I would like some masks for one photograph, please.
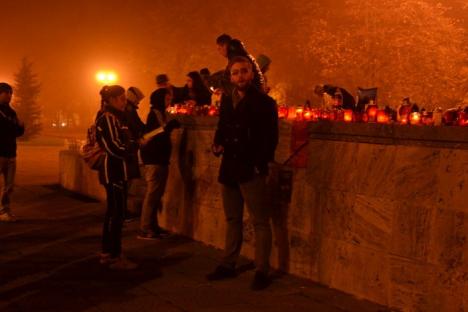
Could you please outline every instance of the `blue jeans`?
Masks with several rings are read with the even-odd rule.
[[[4,183],[1,191],[0,208],[0,214],[6,213],[10,213],[10,198],[13,191],[15,174],[16,172],[16,158],[10,158],[0,157],[0,175],[2,175]]]
[[[145,178],[147,186],[142,208],[140,227],[141,231],[146,233],[158,230],[159,226],[158,221],[158,212],[162,211],[162,198],[164,194],[168,177],[169,169],[168,165],[145,165]]]

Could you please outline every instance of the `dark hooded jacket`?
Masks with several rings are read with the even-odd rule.
[[[141,147],[141,155],[144,165],[169,165],[170,158],[172,149],[172,145],[169,132],[163,130],[163,132],[155,136],[145,145]],[[151,109],[148,115],[144,132],[148,133],[154,130],[162,128],[167,124],[169,118],[165,110],[165,98],[167,90],[162,88],[155,91],[151,96]]]
[[[24,127],[19,125],[18,119],[15,111],[7,104],[0,104],[0,157],[12,158],[16,157],[17,146],[16,142],[16,138],[24,134]]]

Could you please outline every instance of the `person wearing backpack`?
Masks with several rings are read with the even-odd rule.
[[[129,260],[122,256],[121,240],[124,214],[127,203],[127,185],[128,175],[127,162],[136,146],[131,146],[125,140],[125,133],[127,130],[124,121],[124,111],[127,104],[125,90],[123,87],[116,85],[103,87],[100,92],[102,104],[102,108],[96,119],[96,141],[104,152],[103,162],[99,169],[99,175],[100,183],[104,185],[106,191],[107,203],[107,208],[104,221],[102,240],[102,252],[100,256],[100,263],[104,265],[108,265],[110,269],[119,270],[129,270],[137,268],[137,264]]]

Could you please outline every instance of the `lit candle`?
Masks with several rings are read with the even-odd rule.
[[[301,107],[297,107],[295,111],[295,116],[296,120],[302,120],[303,118],[304,109]]]
[[[278,110],[278,116],[280,119],[285,118],[287,118],[288,117],[289,109],[287,106],[283,105],[284,106],[280,106],[280,108]]]
[[[425,111],[422,115],[422,116],[421,120],[423,124],[429,126],[434,125],[433,114],[433,112],[431,112]]]
[[[458,113],[458,122],[459,126],[468,126],[468,110],[466,107],[465,110]]]
[[[310,121],[312,118],[312,113],[309,108],[306,108],[305,110],[304,108],[303,115],[304,120]]]
[[[348,123],[353,121],[353,111],[349,109],[345,110],[344,111],[343,120]]]
[[[389,122],[389,118],[385,111],[386,110],[378,110],[376,114],[376,119],[378,123],[380,123],[385,124]]]
[[[330,120],[330,112],[327,110],[323,110],[320,115],[320,118],[323,120]]]
[[[376,117],[378,109],[377,105],[373,104],[369,104],[366,111],[368,118],[368,122],[374,122],[376,121]]]
[[[421,116],[419,112],[412,112],[410,115],[410,124],[413,125],[419,125],[421,121]]]
[[[210,106],[209,110],[208,111],[208,115],[211,116],[217,116],[218,114],[218,109],[214,106]]]

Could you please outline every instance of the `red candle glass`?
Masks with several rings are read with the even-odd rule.
[[[386,110],[378,110],[376,114],[376,119],[378,123],[385,124],[389,123],[389,117],[385,111]]]
[[[343,120],[348,123],[353,121],[354,117],[353,115],[353,111],[349,109],[345,110],[344,109],[343,116]]]
[[[368,122],[376,122],[376,117],[378,109],[377,105],[375,104],[371,104],[367,107],[366,111],[368,118]]]
[[[412,112],[410,115],[410,124],[413,125],[419,125],[421,121],[421,114],[418,112]]]

